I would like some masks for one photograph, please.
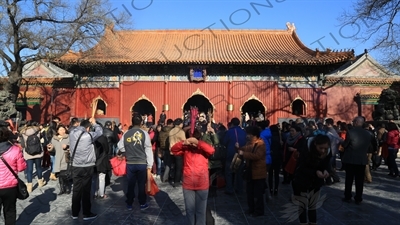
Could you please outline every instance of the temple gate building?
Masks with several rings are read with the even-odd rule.
[[[28,119],[32,118],[44,122],[52,115],[61,117],[63,121],[68,121],[70,117],[89,118],[94,110],[97,118],[115,120],[129,125],[132,113],[152,114],[156,122],[162,110],[166,112],[168,119],[182,117],[184,111],[195,105],[203,112],[211,111],[215,121],[225,123],[235,116],[240,118],[243,113],[256,114],[260,112],[273,123],[300,117],[314,119],[332,118],[349,122],[355,115],[362,114],[369,119],[380,92],[398,80],[397,76],[387,71],[366,53],[356,56],[354,51],[312,50],[306,47],[297,36],[294,25],[288,23],[285,30],[115,30],[111,27],[107,28],[103,37],[92,49],[84,52],[70,52],[54,62],[40,62],[24,72],[24,79],[19,100],[19,109]]]

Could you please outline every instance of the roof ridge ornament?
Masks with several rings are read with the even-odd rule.
[[[294,32],[296,28],[295,27],[294,23],[287,22],[286,24],[288,31]]]

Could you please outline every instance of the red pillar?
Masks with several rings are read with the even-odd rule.
[[[168,82],[166,81],[164,81],[164,96],[163,94],[164,98],[163,101],[163,105],[169,104],[168,101]]]
[[[120,86],[119,89],[120,93],[119,100],[119,104],[120,108],[119,113],[119,117],[120,123],[125,124],[126,122],[125,118],[122,116],[124,115],[123,110],[123,95],[124,97],[123,92],[124,83],[122,82],[120,82]]]
[[[78,111],[79,103],[80,103],[78,98],[79,94],[79,90],[81,90],[77,87],[76,86],[75,93],[75,104],[74,117],[75,117],[79,118],[78,114],[79,110]]]
[[[232,90],[233,92],[232,88],[233,84],[232,86],[232,81],[229,81],[228,84],[228,104],[233,104],[233,97],[232,97],[233,95]],[[227,122],[228,124],[233,117],[233,111],[228,111],[228,115]],[[226,109],[224,110],[227,110],[227,106],[225,106]],[[239,106],[234,106],[234,108],[237,107]]]
[[[278,100],[277,102],[278,96],[278,82],[275,82],[274,85],[274,99],[273,106],[274,108],[272,109],[274,112],[275,113],[271,114],[272,119],[271,117],[270,121],[272,125],[273,124],[278,123],[278,119],[277,117],[278,113],[277,113],[278,111],[277,110],[279,106],[278,105]]]

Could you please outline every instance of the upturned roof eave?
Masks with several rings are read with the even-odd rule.
[[[138,42],[144,38],[140,35],[153,35],[154,38],[165,38],[166,34],[176,34],[190,37],[195,34],[202,35],[202,30],[114,30],[113,27],[106,27],[105,33],[94,47],[84,52],[69,52],[61,57],[59,61],[68,64],[82,64],[91,65],[102,64],[108,65],[147,64],[158,64],[162,65],[169,64],[224,64],[229,65],[233,64],[242,65],[250,64],[267,65],[322,65],[338,63],[346,61],[354,57],[354,51],[333,51],[329,50],[320,52],[317,48],[315,51],[310,49],[304,45],[296,34],[294,24],[287,23],[287,30],[227,30],[212,30],[214,36],[218,34],[221,41],[227,39],[225,44],[228,46],[236,46],[235,42],[239,39],[228,39],[234,35],[250,35],[254,34],[264,36],[269,39],[272,34],[273,45],[279,46],[286,45],[291,52],[286,52],[282,51],[277,53],[273,52],[277,49],[264,49],[261,54],[271,54],[271,52],[278,54],[278,58],[292,57],[297,55],[299,60],[290,61],[286,60],[280,60],[283,62],[256,60],[252,61],[251,59],[238,57],[233,60],[228,60],[224,61],[223,58],[215,61],[211,60],[197,59],[198,56],[193,56],[196,60],[155,61],[141,60],[139,55],[134,55],[139,59],[131,60],[125,54],[121,53],[128,60],[121,60],[117,59],[110,62],[111,55],[118,55],[118,52],[113,52],[116,48],[109,48],[113,46],[121,47],[121,42],[124,40],[132,41],[134,39],[125,39],[131,35],[138,36]],[[270,46],[271,43],[265,44],[267,39],[263,40],[257,38],[250,42],[243,43],[239,40],[242,45],[252,49],[261,49]],[[152,59],[155,53],[163,52],[165,45],[158,49],[135,49],[139,52],[144,51],[149,51]],[[123,42],[123,49],[131,48],[129,44]],[[104,60],[92,59],[100,55]],[[241,51],[244,49],[234,47],[234,51]],[[107,49],[112,51],[107,53]],[[135,52],[132,48],[130,52]],[[275,35],[279,35],[278,39]],[[311,60],[303,58],[311,58]],[[289,45],[286,44],[289,40]]]

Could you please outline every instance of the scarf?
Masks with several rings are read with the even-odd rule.
[[[54,139],[57,141],[61,141],[60,140],[68,138],[68,134],[65,134],[61,137],[57,136],[59,135],[54,135],[53,138]]]
[[[301,136],[301,132],[298,132],[297,135],[296,135],[293,137],[289,135],[289,136],[286,141],[286,142],[288,146],[292,146]]]

